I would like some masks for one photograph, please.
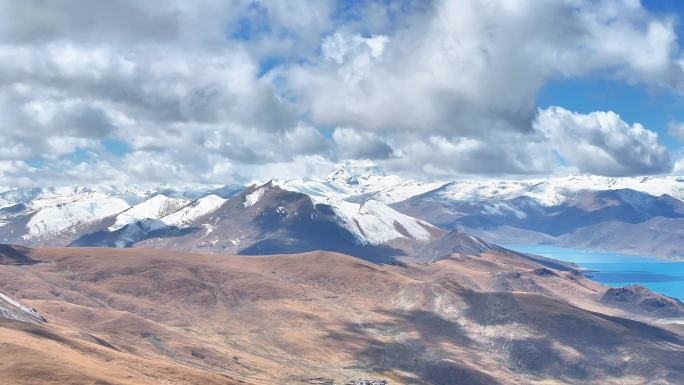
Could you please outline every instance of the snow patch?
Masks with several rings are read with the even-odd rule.
[[[44,317],[34,309],[19,302],[4,293],[0,292],[0,318],[24,321],[28,318],[29,319],[45,321]]]
[[[331,206],[341,221],[341,225],[354,234],[359,242],[363,244],[381,244],[399,238],[410,238],[420,240],[430,240],[430,232],[426,229],[434,227],[425,222],[403,214],[377,201],[369,201],[362,204],[340,201]]]
[[[86,193],[75,196],[63,197],[57,197],[48,201],[44,199],[32,202],[32,207],[40,207],[32,216],[26,224],[27,232],[23,239],[54,236],[74,227],[87,225],[119,213],[129,208],[128,202],[118,197],[110,197],[100,193]]]
[[[358,202],[373,200],[388,204],[399,202],[414,196],[434,190],[445,184],[441,182],[431,183],[424,183],[404,178],[394,175],[387,175],[374,166],[366,165],[361,167],[349,166],[341,166],[334,172],[326,177],[298,179],[280,181],[275,179],[274,183],[284,189],[307,194],[317,203],[333,203],[340,200],[345,200]]]
[[[161,218],[161,221],[171,226],[183,227],[193,222],[199,218],[216,210],[224,204],[228,200],[212,194],[199,199],[178,211]]]
[[[631,189],[654,196],[669,195],[684,202],[684,178],[675,176],[655,177],[622,177],[618,178],[589,175],[537,179],[515,180],[498,180],[490,179],[454,181],[430,194],[446,200],[475,202],[492,201],[500,201],[523,197],[530,198],[546,207],[560,205],[581,190],[597,191]]]
[[[250,207],[257,203],[259,201],[260,201],[263,196],[267,190],[267,188],[263,186],[261,186],[254,191],[250,193],[245,196],[245,200],[243,203],[244,207]]]
[[[171,198],[164,195],[158,194],[143,202],[132,207],[118,215],[114,224],[108,228],[110,231],[114,231],[132,223],[145,219],[158,219],[172,213],[176,212],[180,209],[188,205],[189,201],[181,199]]]
[[[115,241],[115,246],[119,248],[128,247],[143,238],[147,234],[153,231],[165,228],[166,224],[157,219],[152,219],[146,218],[125,226],[119,230],[120,233],[116,242]]]

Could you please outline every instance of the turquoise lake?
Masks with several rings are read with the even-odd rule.
[[[610,286],[623,286],[631,284],[638,284],[660,293],[684,301],[684,262],[671,262],[645,256],[636,256],[604,252],[596,252],[545,245],[533,245],[511,244],[504,247],[521,252],[540,255],[564,261],[573,262],[586,269],[594,271],[585,273],[594,280]]]

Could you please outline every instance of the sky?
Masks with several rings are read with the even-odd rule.
[[[491,177],[514,178],[583,174],[626,176],[684,174],[684,55],[678,37],[684,35],[684,5],[676,0],[451,0],[233,0],[95,1],[83,0],[0,0],[0,186],[13,187],[107,183],[118,184],[243,183],[271,178],[294,178],[327,174],[337,163],[356,160],[375,163],[388,172],[424,180]]]

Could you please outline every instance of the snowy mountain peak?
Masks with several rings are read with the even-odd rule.
[[[147,200],[128,209],[117,216],[114,225],[110,226],[110,230],[116,230],[123,227],[128,224],[136,222],[145,219],[157,219],[176,212],[189,204],[190,201],[174,198],[170,198],[161,194],[157,194]]]
[[[246,192],[244,197],[243,206],[246,208],[252,206],[258,202],[270,191],[275,187],[275,185],[272,180],[258,186],[254,185],[249,188]]]
[[[347,161],[347,162],[337,165],[335,169],[327,178],[334,181],[343,181],[349,184],[354,185],[359,183],[359,179],[364,179],[366,180],[373,176],[386,176],[385,172],[375,164],[371,162],[355,161]]]
[[[227,200],[213,194],[211,194],[193,202],[193,203],[173,213],[166,216],[161,219],[165,224],[172,226],[182,226],[191,223],[199,218],[216,210],[226,202]]]
[[[316,203],[323,203],[344,200],[352,202],[363,202],[369,200],[374,200],[389,204],[395,203],[440,187],[443,183],[424,183],[394,175],[388,175],[371,162],[348,162],[339,165],[332,173],[325,177],[310,178],[287,180],[274,180],[274,183],[284,189],[309,195]]]

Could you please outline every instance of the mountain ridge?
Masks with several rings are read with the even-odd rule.
[[[343,225],[358,238],[375,239],[391,243],[400,238],[425,238],[421,228],[437,227],[465,232],[495,243],[542,243],[620,252],[642,252],[665,257],[678,257],[677,251],[684,248],[676,229],[684,219],[684,177],[613,178],[590,176],[575,176],[520,180],[468,180],[426,183],[387,174],[369,162],[349,162],[341,165],[325,177],[288,180],[271,180],[269,185],[308,196],[313,203],[331,206]],[[11,190],[0,192],[0,242],[23,244],[29,246],[63,246],[108,227],[113,231],[128,225],[127,233],[149,232],[167,227],[170,233],[180,229],[188,229],[201,217],[217,210],[227,201],[245,191],[230,185],[190,185],[187,189],[167,187],[154,189],[135,186],[73,187]],[[625,230],[640,239],[638,248],[619,235]],[[376,224],[364,230],[363,222],[370,217]],[[402,213],[425,223],[416,228],[414,219],[403,219]],[[136,243],[125,241],[118,244],[130,246]],[[389,227],[377,223],[386,222]]]

